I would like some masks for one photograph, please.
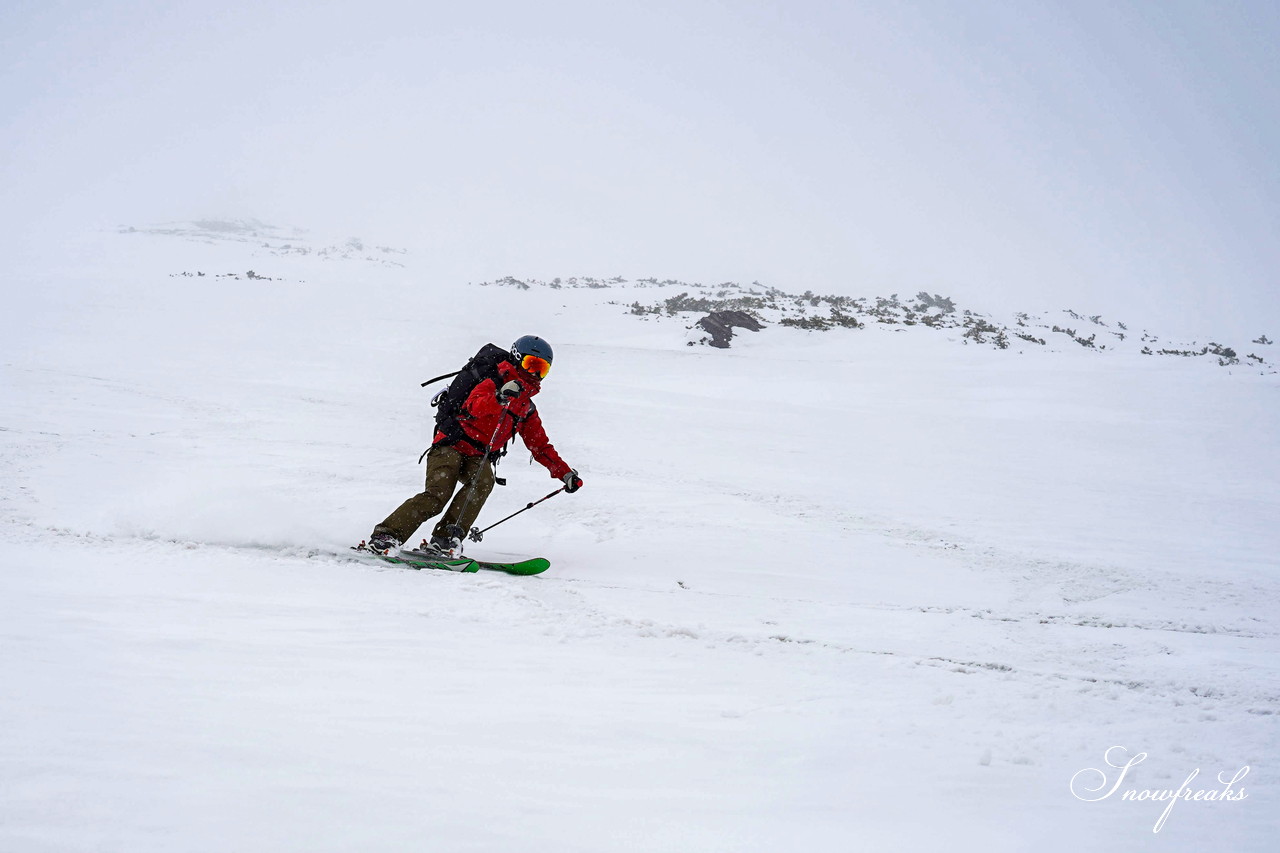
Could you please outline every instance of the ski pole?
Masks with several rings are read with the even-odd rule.
[[[468,536],[472,541],[481,542],[484,533],[524,512],[564,491],[567,487],[563,486],[538,500],[530,502],[524,508],[513,513],[481,530],[473,527]]]

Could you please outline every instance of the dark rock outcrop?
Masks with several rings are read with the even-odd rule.
[[[714,311],[698,321],[696,325],[705,331],[711,336],[708,345],[719,348],[728,348],[735,328],[743,328],[753,331],[760,331],[762,327],[761,323],[750,315],[742,311]]]

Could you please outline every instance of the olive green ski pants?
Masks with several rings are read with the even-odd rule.
[[[465,532],[470,530],[494,486],[495,477],[492,465],[484,457],[466,456],[452,447],[434,446],[428,452],[424,491],[408,499],[385,520],[374,528],[375,533],[389,533],[403,543],[407,542],[424,522],[440,513],[448,502],[448,508],[433,529],[432,537],[448,537],[450,527],[455,525]],[[450,503],[450,497],[459,482],[462,486]]]

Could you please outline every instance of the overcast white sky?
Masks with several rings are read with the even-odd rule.
[[[1005,309],[1068,307],[1117,315],[1201,316],[1200,329],[1280,333],[1280,174],[1280,3],[1097,2],[539,2],[96,3],[8,0],[0,6],[0,220],[14,252],[72,228],[220,216],[243,217],[413,247],[435,275],[474,281],[496,276],[655,275],[707,281],[758,280],[788,289],[867,294],[931,290]]]

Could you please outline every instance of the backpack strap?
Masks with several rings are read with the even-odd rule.
[[[462,371],[456,371],[454,372],[435,377],[426,381],[422,382],[420,387],[425,387],[436,382],[444,379],[453,377],[458,375]]]
[[[486,449],[463,431],[460,422],[455,418],[447,418],[436,424],[439,432],[444,436],[430,446],[453,446],[459,443],[466,443],[482,455],[486,454]],[[535,407],[531,404],[529,412],[522,416],[512,413],[509,409],[504,412],[513,419],[512,434],[500,449],[488,451],[488,457],[496,465],[501,458],[507,454],[507,450],[520,426],[535,411]],[[419,465],[431,448],[430,447],[419,458]]]

